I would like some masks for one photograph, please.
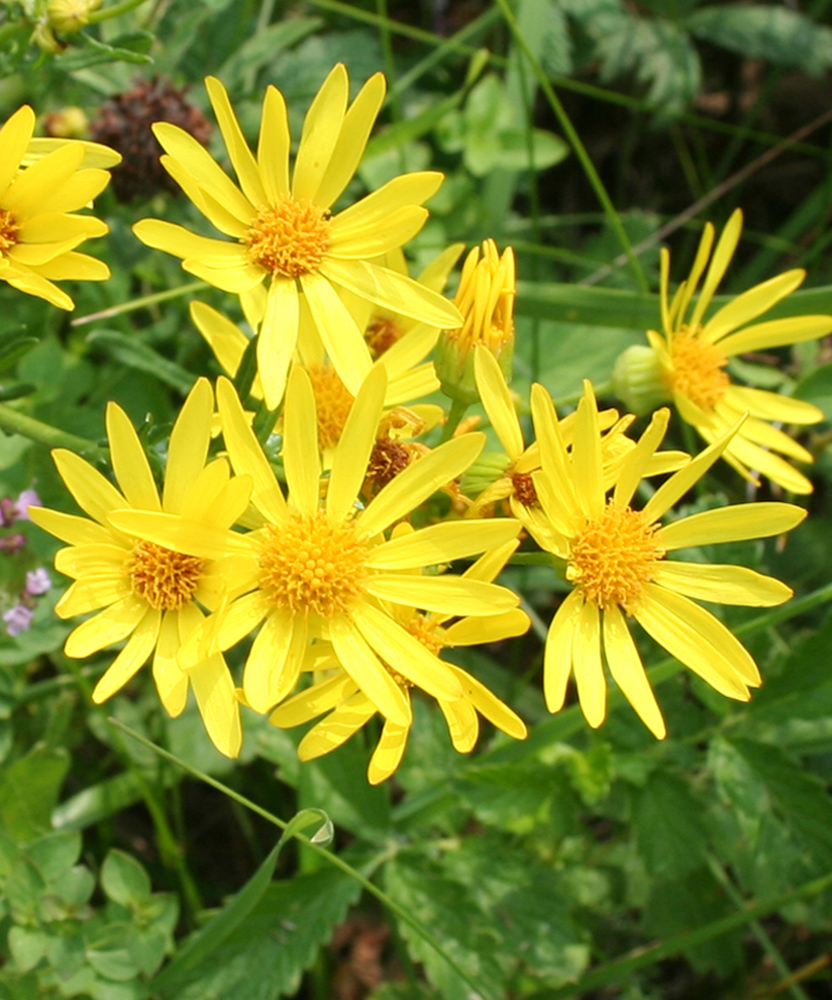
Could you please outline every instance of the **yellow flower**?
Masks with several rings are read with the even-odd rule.
[[[246,700],[257,711],[266,712],[289,695],[296,685],[310,639],[328,638],[340,663],[386,718],[408,726],[411,718],[409,700],[383,663],[395,663],[399,674],[436,697],[451,700],[462,696],[462,687],[452,671],[396,621],[385,606],[415,603],[429,611],[455,615],[486,616],[511,609],[519,602],[515,594],[493,584],[449,575],[414,577],[413,569],[449,562],[504,543],[516,535],[521,525],[512,520],[435,524],[404,538],[385,540],[384,532],[467,467],[483,446],[483,435],[462,436],[436,449],[393,479],[363,509],[355,503],[366,474],[386,389],[385,369],[376,366],[361,387],[336,450],[323,502],[314,396],[308,375],[299,367],[291,371],[284,410],[283,460],[288,490],[287,500],[249,424],[230,381],[219,379],[218,398],[225,443],[234,471],[254,478],[253,504],[260,527],[245,534],[206,530],[182,517],[126,511],[111,515],[114,524],[131,534],[202,557],[233,555],[237,561],[226,577],[230,599],[183,648],[180,661],[185,668],[210,653],[229,648],[260,626],[244,670],[243,689]]]
[[[483,490],[469,509],[468,516],[477,516],[490,505],[508,499],[512,515],[522,518],[537,533],[546,531],[546,520],[535,493],[533,474],[541,468],[540,447],[536,440],[526,448],[521,427],[510,391],[498,362],[488,350],[476,346],[474,353],[474,369],[479,397],[504,452],[502,456],[489,456],[489,461],[496,476]],[[626,456],[636,445],[624,434],[635,419],[631,414],[619,419],[617,410],[608,409],[598,413],[599,432],[605,432],[600,442],[605,484],[611,484]],[[656,452],[651,458],[644,475],[657,475],[678,469],[689,461],[689,456],[679,451]],[[561,436],[566,447],[572,447],[575,422],[574,412],[560,421]]]
[[[191,684],[208,733],[218,750],[230,757],[238,756],[241,742],[239,711],[233,680],[222,656],[213,654],[187,672],[178,667],[177,656],[182,644],[204,619],[198,604],[213,609],[224,592],[225,564],[193,557],[173,547],[162,547],[118,530],[108,519],[110,512],[128,507],[182,516],[206,532],[229,528],[247,508],[252,484],[246,477],[229,478],[228,463],[222,458],[206,464],[214,396],[207,380],[200,378],[186,400],[172,430],[161,500],[140,441],[125,412],[112,402],[107,408],[107,427],[113,467],[120,491],[78,455],[61,449],[52,452],[58,470],[74,498],[92,520],[39,507],[30,507],[31,520],[70,545],[56,553],[55,568],[75,580],[55,606],[62,619],[104,609],[75,628],[66,641],[66,656],[84,658],[127,638],[127,642],[93,690],[93,700],[99,704],[120,690],[152,654],[153,676],[161,702],[172,717],[184,710]]]
[[[59,140],[56,148],[21,171],[21,165],[29,156],[36,116],[30,107],[22,106],[0,130],[0,278],[19,290],[44,299],[67,311],[75,306],[73,300],[55,284],[55,280],[105,280],[111,273],[103,262],[75,250],[85,239],[103,235],[109,231],[105,223],[94,217],[74,214],[100,193],[109,181],[109,173],[96,167],[81,169],[88,152],[84,143]]]
[[[824,418],[821,410],[811,404],[774,393],[733,384],[726,368],[731,358],[747,352],[762,351],[824,336],[832,330],[832,315],[811,315],[752,322],[796,289],[806,277],[802,269],[791,270],[743,292],[705,320],[705,315],[734,253],[742,228],[742,212],[734,211],[710,257],[714,241],[714,226],[706,225],[690,275],[670,301],[668,290],[670,259],[666,248],[661,251],[661,303],[663,334],[648,330],[648,339],[657,357],[665,384],[680,415],[710,443],[717,441],[746,412],[750,415],[724,449],[726,460],[747,478],[752,479],[749,469],[759,471],[787,490],[801,494],[812,492],[811,482],[781,456],[811,463],[812,455],[781,430],[771,425],[774,420],[789,424],[812,424]],[[710,262],[698,298],[694,299],[709,258]]]
[[[306,115],[291,182],[289,168],[290,139],[285,101],[279,90],[269,86],[264,101],[257,155],[249,151],[222,83],[210,76],[205,83],[240,187],[233,183],[198,142],[173,124],[157,122],[153,131],[168,155],[161,159],[166,169],[216,228],[233,238],[233,242],[198,236],[179,226],[159,220],[142,220],[133,230],[144,243],[182,257],[184,269],[220,288],[239,295],[248,319],[258,330],[257,362],[267,406],[275,409],[283,395],[289,365],[298,343],[301,301],[305,302],[331,363],[349,390],[355,393],[371,366],[370,352],[341,294],[345,291],[429,325],[444,326],[460,322],[457,310],[442,296],[372,260],[410,240],[423,226],[428,214],[421,204],[435,194],[443,178],[438,172],[418,172],[399,176],[333,217],[331,209],[355,173],[386,92],[382,74],[371,76],[348,108],[349,79],[341,63],[330,72]]]
[[[578,407],[572,449],[566,448],[552,400],[540,384],[532,387],[532,411],[543,467],[532,478],[548,524],[549,551],[566,565],[566,577],[575,587],[556,612],[548,632],[544,657],[544,692],[548,709],[554,713],[563,706],[569,674],[575,675],[581,707],[591,727],[602,724],[606,710],[605,659],[613,678],[649,729],[660,739],[665,735],[665,725],[626,622],[633,617],[653,639],[722,694],[740,700],[749,700],[749,689],[760,684],[760,674],[751,656],[724,624],[690,598],[735,605],[772,606],[787,600],[793,592],[781,582],[743,567],[672,561],[666,555],[681,548],[771,536],[791,529],[806,516],[802,508],[786,503],[750,503],[708,510],[662,526],[661,518],[729,447],[735,427],[663,483],[640,511],[630,506],[646,468],[665,434],[670,411],[658,410],[635,447],[624,459],[611,485],[604,484],[597,408],[591,386],[586,382],[585,394]]]
[[[473,349],[479,344],[496,358],[506,379],[510,381],[515,333],[513,316],[516,288],[514,251],[508,247],[501,257],[494,241],[489,239],[482,243],[482,257],[479,248],[474,248],[466,259],[454,301],[464,320],[459,327],[447,327],[437,345],[436,368],[444,392],[451,398],[470,406],[477,398],[474,371]]]
[[[377,707],[345,671],[339,667],[335,674],[325,678],[280,705],[269,717],[273,725],[286,728],[302,724],[328,712],[302,739],[297,751],[302,761],[312,760],[337,748],[364,726],[377,712]],[[448,625],[451,616],[421,612],[413,606],[399,605],[388,608],[392,617],[428,648],[438,654],[444,648],[493,642],[523,634],[529,627],[529,617],[518,608],[485,617],[465,618]],[[478,712],[507,734],[522,740],[528,733],[521,719],[478,680],[457,666],[447,664],[462,687],[462,696],[453,700],[437,699],[447,723],[453,745],[459,753],[469,753],[479,737]],[[368,777],[371,784],[377,784],[391,776],[398,767],[405,751],[410,727],[385,718],[381,737],[369,764]],[[518,541],[510,541],[481,557],[463,574],[463,578],[492,582],[516,548]],[[409,698],[411,684],[391,667],[386,665]],[[411,535],[413,529],[406,523],[394,529],[393,538]],[[318,659],[314,664],[317,671],[338,662]]]
[[[355,398],[326,359],[322,345],[315,343],[317,336],[313,331],[303,348],[296,352],[296,360],[309,374],[316,398],[320,448],[323,454],[324,469],[330,467],[334,451]],[[226,372],[232,377],[236,376],[249,340],[238,326],[212,307],[197,301],[190,305],[191,317]],[[388,379],[385,403],[386,411],[418,399],[439,388],[431,363],[419,364],[423,356],[414,356],[411,350],[398,351],[392,350],[389,363],[385,360]],[[416,414],[423,414],[423,425],[438,423],[444,413],[438,406],[414,406]],[[251,395],[262,400],[262,380],[257,374],[252,385]]]

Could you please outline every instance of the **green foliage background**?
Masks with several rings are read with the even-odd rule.
[[[438,714],[419,703],[408,753],[394,782],[373,789],[365,781],[368,747],[358,738],[320,762],[298,764],[295,733],[279,731],[250,715],[241,761],[227,762],[208,743],[193,705],[178,721],[165,718],[147,676],[102,708],[91,705],[90,690],[110,657],[71,662],[60,651],[69,627],[51,614],[54,595],[41,600],[32,630],[0,643],[0,999],[75,997],[103,1000],[261,1000],[371,996],[377,1000],[734,998],[827,996],[832,902],[832,722],[829,427],[823,423],[809,437],[816,459],[810,519],[789,539],[691,552],[690,559],[736,562],[779,576],[798,591],[795,601],[770,613],[730,608],[723,616],[758,659],[766,683],[748,706],[726,701],[643,642],[671,736],[657,743],[614,690],[607,724],[592,733],[575,705],[548,717],[540,691],[541,637],[558,595],[541,567],[512,567],[505,580],[527,596],[536,629],[502,650],[453,653],[532,723],[524,744],[489,735],[469,759],[453,752]],[[208,71],[224,80],[249,138],[256,134],[261,93],[268,82],[284,90],[295,136],[307,105],[335,60],[347,63],[354,88],[381,67],[391,84],[386,110],[348,199],[404,170],[434,165],[448,174],[426,227],[409,250],[418,264],[452,241],[512,243],[519,257],[517,390],[538,379],[568,406],[587,376],[603,387],[620,352],[658,322],[658,246],[669,239],[677,278],[684,273],[703,220],[724,221],[737,203],[747,206],[747,235],[723,291],[730,295],[791,265],[809,268],[807,288],[788,299],[779,312],[831,312],[829,137],[822,121],[784,146],[803,121],[778,111],[785,88],[798,88],[808,109],[828,90],[832,43],[826,2],[799,11],[774,4],[536,0],[438,4],[180,0],[103,6],[88,27],[50,54],[31,40],[47,9],[30,1],[5,4],[0,31],[0,106],[4,118],[25,101],[42,114],[76,103],[91,115],[104,98],[129,88],[135,72],[168,76],[206,111],[202,78]],[[0,494],[13,497],[34,483],[46,505],[67,508],[46,444],[13,432],[21,415],[100,444],[106,400],[124,405],[153,454],[197,373],[218,370],[189,320],[186,305],[194,290],[176,261],[139,245],[128,227],[149,214],[201,228],[205,221],[182,199],[163,193],[123,206],[108,191],[95,206],[113,232],[91,249],[111,264],[112,280],[73,288],[78,308],[70,318],[3,285],[0,291]],[[737,362],[742,379],[816,402],[832,421],[832,366],[828,344]],[[745,485],[720,468],[683,512],[745,498]],[[366,928],[382,928],[374,978],[361,983],[350,959]],[[29,560],[48,563],[54,542],[29,530]],[[9,590],[29,566],[2,553]],[[200,298],[234,312],[219,292],[200,286]],[[329,944],[339,926],[348,933],[340,952]],[[695,446],[676,425],[676,445]],[[789,183],[788,196],[766,194]]]

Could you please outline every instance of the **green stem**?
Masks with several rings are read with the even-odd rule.
[[[18,434],[51,448],[62,447],[82,455],[99,458],[106,455],[108,451],[94,442],[68,433],[22,413],[0,402],[0,429],[10,434]]]
[[[494,997],[493,993],[483,983],[476,984],[443,948],[438,939],[407,911],[359,871],[351,866],[340,857],[298,832],[292,833],[308,850],[315,852],[329,863],[357,881],[365,890],[376,898],[402,921],[416,931],[430,947],[447,962],[450,967],[474,992],[482,997]],[[289,824],[239,793],[160,747],[127,726],[119,720],[111,717],[109,722],[154,752],[263,818],[282,830],[286,830]],[[391,849],[375,861],[376,865],[398,851],[398,845],[394,845]]]
[[[107,309],[72,320],[70,325],[74,327],[82,326],[102,319],[106,319],[125,314],[185,295],[209,286],[205,281],[196,281],[170,289],[138,298]]]
[[[109,7],[103,8],[93,12],[88,15],[88,23],[99,23],[117,17],[130,11],[147,2],[147,0],[122,0],[122,2]]]
[[[447,420],[443,428],[440,443],[444,443],[452,437],[468,408],[469,404],[454,398],[451,405]]]
[[[639,288],[646,295],[649,291],[649,285],[640,261],[633,251],[631,243],[596,169],[562,104],[553,89],[545,72],[526,41],[508,4],[508,0],[496,0],[516,41],[529,63],[565,135],[573,149],[604,211],[610,225],[617,237],[630,263]]]

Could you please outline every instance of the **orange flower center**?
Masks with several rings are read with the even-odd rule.
[[[693,334],[684,331],[673,336],[670,347],[672,369],[668,375],[670,386],[702,409],[712,410],[724,395],[730,384],[730,379],[724,369],[729,361],[718,346],[704,342]]]
[[[327,619],[347,613],[362,593],[367,574],[366,559],[368,552],[366,536],[360,535],[353,525],[334,522],[324,510],[312,514],[302,514],[285,525],[266,525],[267,537],[260,554],[261,587],[275,605],[294,614],[316,614]]]
[[[8,250],[18,242],[18,236],[19,226],[12,212],[7,209],[0,208],[0,253]]]
[[[431,652],[438,656],[446,644],[441,635],[437,630],[437,626],[423,615],[419,614],[412,618],[405,628]]]
[[[193,598],[205,565],[202,559],[171,550],[147,541],[139,541],[134,546],[126,562],[126,568],[129,575],[132,592],[157,610],[177,610]]]
[[[365,340],[374,359],[378,358],[388,350],[400,339],[402,332],[397,321],[388,317],[378,316],[371,319],[364,333]]]
[[[644,585],[653,579],[657,562],[665,556],[665,550],[654,540],[658,525],[646,523],[642,512],[609,504],[598,518],[588,520],[578,532],[571,548],[566,572],[567,578],[579,587],[585,599],[604,610],[618,604],[630,615],[642,598]]]
[[[277,277],[296,278],[314,271],[319,267],[330,244],[330,213],[310,201],[286,194],[276,206],[262,206],[242,241],[247,245],[249,259]]]
[[[304,366],[311,380],[315,397],[317,411],[319,444],[322,450],[334,447],[339,441],[354,400],[335,371],[327,366],[311,366]]]

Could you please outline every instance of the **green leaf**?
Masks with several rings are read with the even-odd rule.
[[[231,94],[238,88],[250,90],[256,73],[263,67],[268,65],[284,50],[291,47],[320,28],[323,23],[319,17],[304,17],[299,16],[281,20],[258,31],[245,41],[223,65],[217,74],[224,82]]]
[[[710,5],[692,13],[686,21],[690,31],[700,38],[738,53],[746,58],[762,58],[782,66],[795,66],[808,73],[819,74],[832,64],[832,30],[785,6],[771,6],[751,3]]]
[[[117,849],[110,849],[104,861],[100,875],[102,889],[110,899],[126,907],[137,907],[151,896],[151,883],[148,875],[140,863],[131,856]]]
[[[389,836],[390,810],[388,785],[371,786],[366,779],[368,752],[356,742],[351,741],[332,754],[326,755],[303,768],[301,772],[302,804],[314,802],[330,816],[337,825],[371,840],[383,839]]]
[[[708,832],[703,821],[703,804],[693,796],[687,784],[669,773],[657,770],[643,788],[634,790],[633,829],[638,849],[648,871],[657,876],[680,877],[700,864],[707,841]]]
[[[164,972],[152,982],[153,995],[185,1000],[274,1000],[279,997],[295,995],[303,972],[313,963],[320,947],[331,938],[334,927],[343,921],[350,906],[358,897],[361,887],[356,881],[338,870],[328,867],[309,875],[300,875],[289,881],[270,884],[241,922],[213,951],[202,964],[182,971],[173,983]],[[163,977],[167,986],[159,990]]]
[[[243,888],[220,912],[181,948],[174,959],[154,980],[155,991],[163,995],[182,1000],[181,988],[185,982],[217,974],[216,951],[222,944],[248,917],[271,883],[279,853],[286,842],[297,833],[314,825],[321,827],[313,838],[316,842],[331,837],[331,824],[325,813],[317,809],[305,809],[297,814],[287,826],[277,844]]]
[[[39,869],[47,883],[53,882],[76,864],[81,853],[82,847],[82,838],[78,832],[58,832],[48,834],[30,843],[26,849],[26,853]]]
[[[182,367],[166,358],[134,336],[129,336],[115,330],[97,330],[88,336],[87,340],[91,345],[103,348],[112,359],[130,368],[148,373],[182,394],[189,392],[196,378]]]
[[[69,756],[66,751],[54,749],[36,749],[4,768],[0,776],[0,824],[17,839],[26,842],[51,829],[50,818],[69,765]]]
[[[8,946],[13,960],[21,972],[28,972],[38,964],[45,954],[49,944],[49,935],[41,930],[32,930],[18,926],[12,926],[8,933]]]

